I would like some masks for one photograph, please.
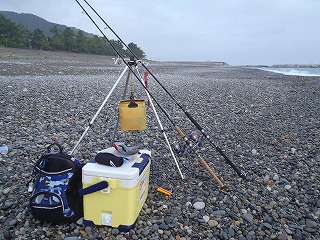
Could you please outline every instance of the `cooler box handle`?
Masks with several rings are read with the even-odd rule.
[[[109,185],[107,181],[103,181],[99,182],[90,186],[79,190],[79,194],[82,196],[93,193],[97,192],[104,189],[108,188]]]

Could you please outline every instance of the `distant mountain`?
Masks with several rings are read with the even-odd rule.
[[[59,30],[64,30],[67,26],[50,22],[42,18],[32,14],[26,13],[19,13],[8,11],[0,11],[0,15],[2,15],[13,22],[17,24],[19,24],[25,27],[28,31],[32,32],[37,28],[43,31],[45,35],[50,36],[52,35],[50,31],[54,26],[57,26]],[[93,34],[87,33],[85,33],[89,36],[93,36]],[[80,29],[72,28],[76,31]]]

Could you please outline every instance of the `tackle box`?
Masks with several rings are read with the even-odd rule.
[[[114,167],[102,165],[95,162],[87,163],[82,170],[82,179],[83,189],[88,189],[103,182],[107,182],[107,187],[103,189],[83,196],[84,214],[84,220],[88,223],[92,222],[95,225],[104,225],[119,228],[129,228],[133,226],[146,200],[148,192],[151,158],[151,152],[148,150],[140,150],[137,154],[130,156],[129,160],[125,158],[123,165],[119,167]]]

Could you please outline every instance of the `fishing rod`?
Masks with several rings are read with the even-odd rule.
[[[216,150],[224,159],[227,164],[232,167],[237,174],[243,179],[246,180],[246,178],[243,174],[238,168],[229,158],[224,152],[221,148],[212,141],[210,136],[207,134],[205,130],[193,117],[176,99],[167,89],[158,79],[145,64],[141,61],[141,64],[144,68],[161,87],[170,97],[174,102],[183,112],[187,117],[193,124],[202,134],[207,140]],[[122,39],[113,29],[101,16],[88,2],[87,0],[83,0],[98,17],[107,27],[118,39],[129,51],[132,55],[134,57],[138,60],[140,59],[138,57],[134,52]]]
[[[80,3],[79,0],[75,0],[94,25],[95,25],[100,32],[116,54],[120,57],[127,67],[135,77],[142,86],[144,89],[150,96],[167,118],[174,127],[177,132],[183,139],[186,143],[187,144],[192,147],[192,143],[191,142],[187,136],[182,130],[181,128],[176,125],[174,121],[169,115],[166,111],[159,103],[153,95],[149,90],[144,84],[132,67],[125,59],[115,47],[110,40],[109,40],[101,29],[88,13],[85,9]],[[214,179],[218,184],[220,187],[221,191],[225,191],[225,186],[223,183],[215,173],[206,162],[199,154],[196,150],[197,149],[193,149],[193,151],[196,155],[196,156],[200,157],[200,163],[207,169],[209,173]],[[143,62],[139,60],[138,60],[137,62]]]

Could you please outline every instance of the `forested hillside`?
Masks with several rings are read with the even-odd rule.
[[[28,30],[23,26],[15,23],[0,14],[0,47],[27,48],[56,51],[56,50],[82,53],[86,53],[106,55],[115,55],[112,49],[103,37],[87,33],[77,29],[69,27],[60,27],[63,25],[51,25],[53,26],[48,32],[38,28],[32,31]],[[129,46],[140,58],[144,58],[145,54],[143,50],[134,43],[130,43]],[[110,40],[122,54],[126,56],[130,56],[123,46],[121,42],[114,40]]]
[[[44,19],[33,14],[25,13],[18,13],[10,11],[0,11],[0,15],[4,16],[4,17],[13,22],[24,27],[27,31],[32,32],[37,29],[40,29],[47,36],[51,36],[51,29],[56,26],[59,30],[64,30],[67,26],[50,22]]]

